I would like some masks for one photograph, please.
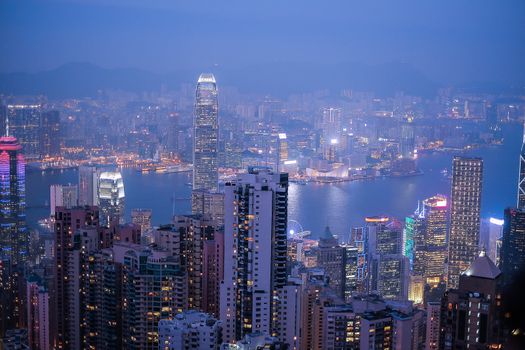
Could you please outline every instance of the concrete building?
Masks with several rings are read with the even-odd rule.
[[[219,350],[221,343],[221,330],[220,321],[212,317],[211,315],[193,310],[190,310],[176,315],[173,319],[163,319],[159,321],[158,329],[159,339],[159,350]]]
[[[223,339],[228,342],[236,341],[253,332],[261,332],[268,335],[278,334],[276,321],[273,315],[277,310],[276,299],[279,289],[285,286],[287,282],[286,262],[287,256],[287,206],[288,178],[287,174],[275,174],[267,169],[259,168],[250,168],[248,173],[241,175],[236,181],[225,183],[225,190],[224,278],[220,290],[220,318],[223,324]]]

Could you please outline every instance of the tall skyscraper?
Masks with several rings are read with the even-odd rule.
[[[27,317],[28,339],[29,347],[30,349],[49,350],[51,345],[50,338],[50,328],[49,295],[48,291],[41,279],[35,275],[28,278],[26,288],[27,298]]]
[[[194,120],[193,124],[194,134],[193,167],[193,190],[205,190],[215,192],[218,190],[218,97],[216,81],[213,74],[201,74],[197,83]]]
[[[524,130],[523,141],[520,154],[519,180],[518,185],[518,189],[517,208],[520,209],[525,209],[525,124],[524,126]]]
[[[40,154],[43,156],[59,156],[61,152],[61,146],[62,136],[60,130],[60,116],[58,111],[55,110],[43,112],[41,117],[40,134],[39,138],[40,140]]]
[[[0,248],[0,254],[8,257],[13,265],[20,265],[27,261],[29,252],[29,234],[27,230],[25,216],[25,161],[21,151],[22,147],[15,137],[6,136],[0,138]]]
[[[319,245],[316,250],[317,260],[317,265],[325,270],[325,274],[329,279],[329,285],[334,291],[338,297],[343,298],[344,296],[345,282],[345,248],[341,247],[336,239],[332,234],[328,226],[319,239]]]
[[[109,226],[111,222],[115,220],[122,225],[124,222],[124,213],[125,195],[123,179],[120,172],[102,172],[99,178],[98,189],[98,193],[100,213],[101,224],[105,226]]]
[[[456,156],[453,160],[451,198],[451,215],[448,256],[448,275],[447,288],[457,288],[460,274],[467,269],[477,256],[479,250],[478,246],[479,242],[480,226],[481,197],[483,173],[483,161],[479,158],[468,158]]]
[[[510,283],[517,272],[518,273],[525,265],[525,210],[521,210],[506,208],[504,214],[503,241],[501,249],[501,257],[500,268],[503,274],[503,277],[506,283]]]
[[[409,117],[404,119],[401,125],[400,150],[400,157],[407,159],[413,159],[415,152],[415,139],[413,121],[413,117]]]
[[[79,193],[78,195],[79,205],[82,206],[88,205],[89,206],[98,205],[98,175],[96,167],[92,166],[79,166],[78,171],[79,175],[78,184],[78,189]]]
[[[287,174],[275,174],[267,169],[250,168],[248,173],[240,176],[236,181],[225,183],[224,280],[220,290],[220,318],[223,323],[223,337],[226,342],[242,339],[245,335],[257,331],[270,335],[277,333],[276,327],[277,299],[278,290],[286,285],[287,281],[286,261],[287,257],[287,208],[288,178]]]
[[[8,105],[7,121],[6,126],[7,131],[6,135],[12,136],[18,139],[27,158],[37,158],[40,154],[40,142],[39,133],[41,114],[41,105]]]
[[[434,287],[440,283],[445,281],[445,274],[444,267],[448,253],[447,244],[448,216],[448,202],[446,197],[442,195],[437,195],[427,199],[422,202],[422,207],[415,213],[415,219],[416,225],[414,225],[413,242],[414,257],[413,262],[413,273],[418,276],[424,277],[425,283]]]

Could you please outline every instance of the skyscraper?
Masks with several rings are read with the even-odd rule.
[[[55,208],[59,206],[68,208],[72,208],[78,205],[78,187],[75,185],[68,184],[70,185],[50,185],[50,216],[54,217],[55,213]]]
[[[483,161],[479,158],[468,158],[456,156],[453,160],[451,198],[451,215],[448,256],[448,275],[447,288],[457,288],[460,274],[465,271],[478,255],[478,247],[480,227],[481,193],[482,189],[483,167]]]
[[[55,110],[43,112],[41,117],[40,134],[40,154],[43,156],[56,156],[60,155],[61,147],[60,116],[58,111]]]
[[[505,282],[510,283],[517,272],[524,268],[525,260],[525,211],[508,208],[506,208],[504,214],[503,241],[501,251],[501,258],[500,267],[502,271]]]
[[[413,159],[414,157],[415,143],[414,126],[412,125],[413,121],[413,117],[409,117],[404,119],[401,125],[400,151],[400,157],[408,159]]]
[[[78,197],[79,205],[82,206],[88,205],[90,206],[94,205],[98,205],[98,176],[96,167],[92,166],[79,166],[78,170],[79,174],[78,186],[79,186],[78,190],[79,192]]]
[[[0,248],[0,254],[8,257],[13,265],[19,265],[27,261],[28,257],[29,234],[26,227],[25,216],[25,162],[24,157],[21,152],[22,147],[16,138],[10,136],[0,137]]]
[[[39,130],[40,126],[41,110],[41,105],[8,105],[7,121],[6,126],[7,131],[5,135],[16,137],[19,141],[25,155],[29,158],[37,158],[40,154]]]
[[[125,198],[124,185],[121,173],[119,172],[102,172],[99,177],[98,192],[100,213],[101,225],[109,226],[113,220],[117,220],[119,224],[124,224],[124,204]]]
[[[523,141],[520,154],[519,180],[518,185],[518,189],[517,208],[520,209],[525,209],[525,124],[524,126],[524,130]]]
[[[248,174],[243,174],[234,182],[225,183],[225,192],[224,279],[220,291],[220,318],[223,323],[223,337],[225,341],[241,340],[245,335],[257,331],[270,335],[274,334],[277,308],[275,304],[278,290],[287,284],[286,262],[287,256],[287,208],[288,178],[287,174],[275,174],[267,169],[250,168]]]
[[[218,101],[216,81],[213,74],[201,74],[198,80],[196,92],[195,111],[193,127],[194,131],[193,172],[193,190],[205,190],[215,192],[218,190]]]

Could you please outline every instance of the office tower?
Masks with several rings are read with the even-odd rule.
[[[112,221],[116,221],[121,224],[123,224],[125,220],[124,215],[125,195],[123,178],[120,172],[102,172],[99,177],[98,190],[98,199],[100,211],[100,217],[101,225],[105,226],[109,226]]]
[[[504,220],[492,217],[488,219],[482,219],[481,223],[480,238],[480,249],[485,249],[487,254],[494,263],[498,266],[499,259],[498,240],[502,239]]]
[[[20,321],[22,304],[19,296],[20,275],[15,267],[12,263],[10,257],[0,255],[0,337],[4,336],[8,330],[17,328],[22,325]]]
[[[442,195],[436,195],[426,199],[422,203],[422,207],[418,209],[414,215],[413,224],[411,228],[413,231],[413,274],[424,277],[426,284],[435,287],[440,283],[445,281],[445,274],[444,267],[448,253],[447,246],[448,214],[448,202],[446,197]]]
[[[524,124],[523,136],[523,140],[520,155],[519,177],[518,188],[517,209],[521,209],[521,210],[525,209],[525,126]]]
[[[414,159],[415,151],[415,139],[413,121],[413,117],[408,117],[403,120],[401,126],[400,149],[400,156],[405,159]]]
[[[0,137],[2,136],[6,136],[7,134],[7,128],[6,130],[7,124],[7,114],[8,116],[7,110],[7,106],[2,104],[0,101]]]
[[[61,124],[60,121],[60,116],[58,111],[52,110],[54,111],[49,111],[43,112],[41,116],[40,137],[40,154],[44,157],[48,156],[53,157],[60,156],[61,152],[61,147],[62,139],[60,129]]]
[[[424,300],[425,282],[424,278],[422,276],[416,275],[411,274],[409,277],[408,300],[412,301],[416,305],[422,305]]]
[[[78,206],[78,187],[75,185],[68,184],[70,185],[50,185],[50,216],[54,218],[55,212],[55,208],[61,206],[69,209]]]
[[[286,265],[287,251],[287,208],[288,178],[287,174],[275,174],[264,168],[249,168],[248,173],[241,175],[236,181],[225,183],[225,189],[224,280],[221,286],[220,318],[223,323],[223,337],[226,342],[242,339],[247,334],[258,331],[271,335],[277,332],[273,321],[276,310],[275,298],[279,289],[286,285],[287,279]]]
[[[525,210],[521,210],[508,208],[504,212],[504,217],[503,236],[502,240],[500,268],[502,272],[505,283],[511,283],[517,273],[522,271],[525,265]]]
[[[159,321],[158,329],[159,335],[159,350],[165,350],[177,349],[180,350],[219,350],[221,343],[221,327],[220,322],[211,315],[193,310],[190,310],[176,315],[174,319],[163,319]]]
[[[386,300],[407,300],[408,296],[409,272],[409,267],[408,258],[407,258],[400,254],[380,254],[377,264],[377,287],[375,290]]]
[[[218,103],[217,88],[215,78],[212,74],[201,74],[197,82],[194,123],[193,122],[194,136],[193,165],[193,190],[206,190],[212,192],[217,192],[218,187]]]
[[[345,268],[344,263],[345,249],[339,245],[337,240],[330,231],[331,230],[327,226],[323,234],[320,238],[318,247],[316,251],[317,257],[317,263],[318,267],[323,268],[329,280],[329,285],[340,298],[344,298],[345,276]]]
[[[419,258],[421,257],[421,254],[416,254],[415,249],[415,244],[418,239],[424,238],[425,226],[424,221],[424,210],[420,207],[418,201],[418,207],[414,213],[414,214],[405,218],[405,227],[403,231],[403,255],[409,258],[410,265],[412,270],[414,270],[416,274],[421,275],[423,274],[423,271],[418,271],[418,269],[422,268],[422,265],[417,263]],[[423,244],[423,241],[418,241],[417,244]]]
[[[73,256],[69,253],[74,249],[74,241],[75,233],[82,229],[97,229],[99,226],[99,213],[96,207],[80,207],[68,209],[63,207],[57,207],[55,210],[55,262],[54,260],[55,272],[54,289],[51,297],[56,323],[53,327],[56,332],[54,342],[58,348],[74,348],[75,344],[79,342],[78,329],[75,323],[79,317],[77,308],[69,309],[73,296],[78,295],[80,280],[74,278],[80,274],[80,271],[73,275],[71,270],[74,266]],[[80,321],[78,321],[78,328],[80,325]]]
[[[358,268],[359,260],[359,250],[357,247],[350,245],[343,245],[342,248],[344,249],[343,266],[344,270],[343,273],[344,299],[348,301],[354,293],[357,293],[359,289]]]
[[[479,239],[483,163],[482,159],[478,158],[467,158],[455,156],[453,160],[452,176],[450,228],[448,259],[448,273],[447,288],[457,288],[460,274],[467,269],[477,256]]]
[[[205,190],[196,190],[192,192],[192,214],[199,215],[207,215],[211,217],[217,227],[222,227],[224,224],[224,194],[217,192],[212,192]]]
[[[356,289],[357,287],[357,292],[364,293],[368,291],[368,277],[369,273],[368,268],[368,250],[367,231],[366,227],[356,227],[351,229],[351,244],[357,248],[357,276],[356,278],[357,282]]]
[[[444,350],[453,349],[484,349],[491,348],[496,349],[501,348],[501,326],[500,322],[501,300],[499,287],[501,272],[487,256],[482,252],[471,264],[469,268],[460,275],[458,289],[448,290],[442,299],[441,304],[439,348]]]
[[[79,192],[78,197],[80,207],[81,206],[90,205],[88,206],[98,205],[98,179],[99,175],[95,166],[79,166],[78,170],[79,174],[78,187]]]
[[[43,282],[38,276],[34,275],[28,278],[26,286],[27,299],[27,317],[28,343],[29,349],[47,350],[51,349],[50,334],[50,328],[49,295],[48,291],[45,287]]]
[[[1,254],[9,259],[12,265],[20,267],[29,259],[29,233],[26,226],[25,217],[25,159],[21,152],[21,147],[16,138],[8,136],[0,137],[0,244]]]
[[[287,161],[288,159],[288,144],[287,137],[286,133],[279,133],[278,136],[278,146],[277,153],[276,151],[278,157],[277,162],[277,171],[282,171],[281,167],[283,162]]]
[[[151,224],[152,210],[150,209],[141,209],[135,208],[137,209],[132,209],[131,214],[131,220],[133,224],[139,225],[141,233],[142,234],[146,233],[147,232],[152,228]]]
[[[14,137],[18,139],[26,158],[38,158],[40,154],[39,130],[40,126],[41,110],[41,105],[8,105],[6,135]]]

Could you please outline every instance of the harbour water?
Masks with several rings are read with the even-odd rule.
[[[325,226],[329,225],[333,233],[343,237],[349,232],[352,226],[361,225],[365,216],[378,215],[387,215],[401,219],[415,210],[418,201],[439,193],[450,196],[450,179],[442,174],[443,169],[451,170],[453,153],[436,153],[419,157],[418,165],[424,174],[420,176],[393,178],[380,178],[371,180],[326,184],[310,183],[306,185],[290,184],[289,193],[289,218],[298,221],[305,230],[311,230],[314,237],[323,231]],[[465,155],[482,157],[484,161],[484,174],[482,204],[482,216],[502,218],[504,207],[515,206],[519,159],[522,137],[522,128],[517,123],[504,126],[504,143],[500,146],[490,146],[463,153]],[[124,169],[123,173],[126,195],[126,211],[128,219],[132,208],[153,208],[152,222],[156,225],[170,222],[172,214],[185,214],[190,212],[190,188],[187,183],[191,180],[191,173],[176,173],[162,174],[154,173],[142,174],[130,169]],[[59,184],[76,183],[78,174],[75,170],[67,170],[42,173],[38,172],[27,173],[27,216],[29,227],[37,227],[37,220],[49,216],[49,208],[44,207],[49,201],[49,184]]]

